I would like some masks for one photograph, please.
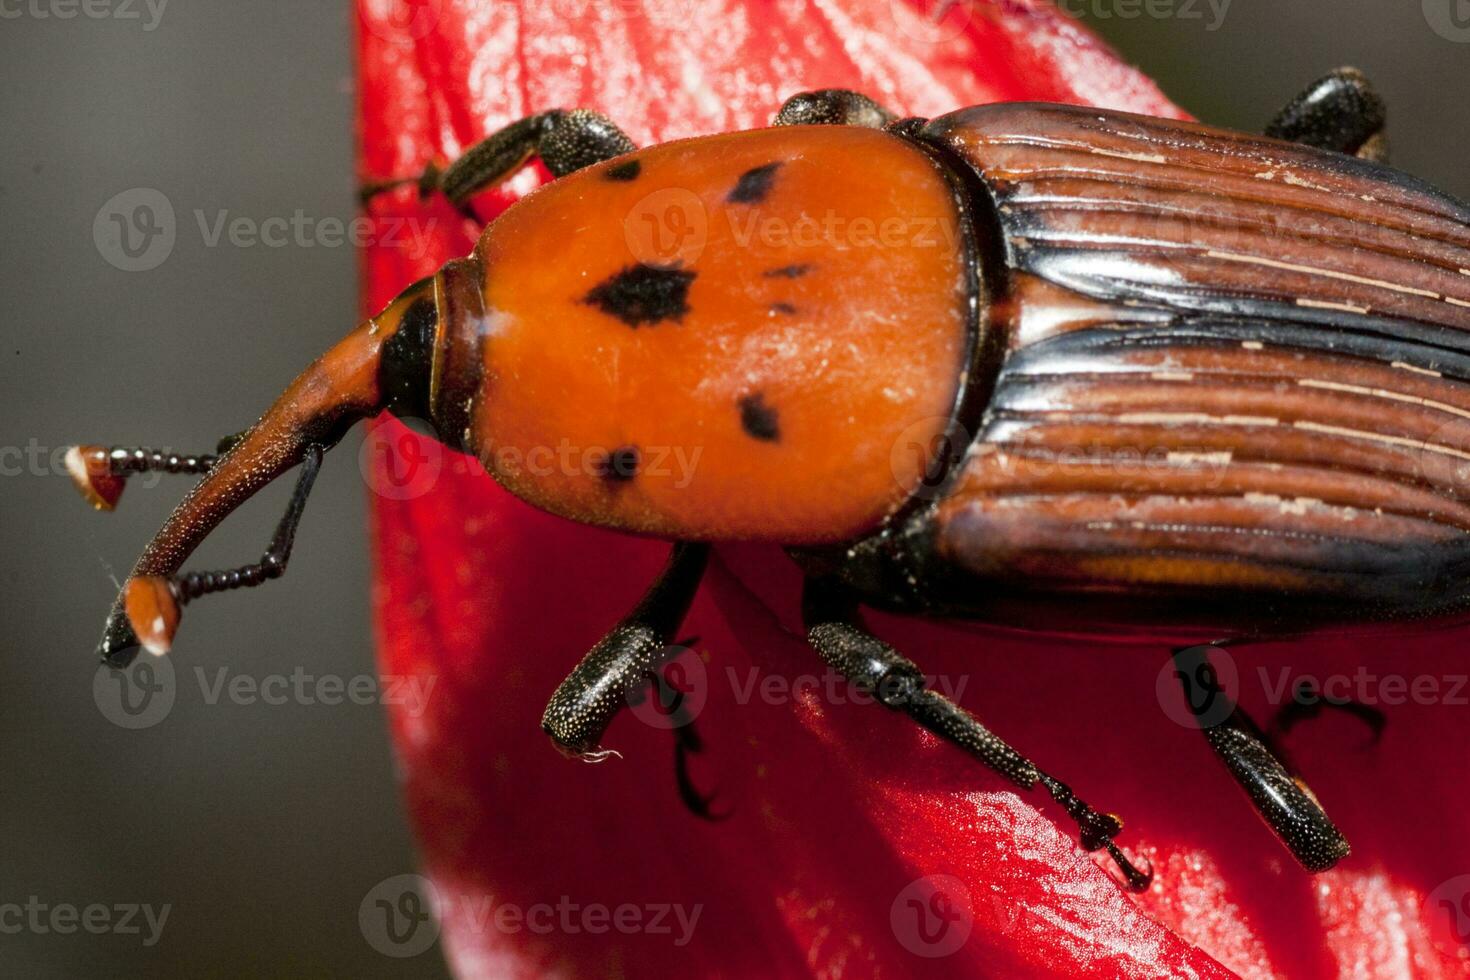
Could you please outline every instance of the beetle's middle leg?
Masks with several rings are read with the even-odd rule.
[[[557,748],[569,756],[595,762],[617,753],[600,747],[602,736],[617,713],[628,704],[629,697],[649,684],[675,735],[675,766],[681,800],[698,816],[713,819],[712,797],[701,794],[689,776],[688,757],[703,747],[683,706],[683,696],[664,676],[663,667],[679,648],[670,646],[700,584],[708,559],[709,545],[681,542],[674,547],[668,566],[633,612],[599,642],[556,689],[543,714],[542,726]]]
[[[1254,721],[1232,701],[1219,682],[1210,660],[1210,644],[1178,649],[1173,654],[1176,675],[1184,687],[1185,697],[1210,746],[1251,799],[1254,808],[1307,871],[1326,871],[1349,853],[1350,846],[1300,776],[1291,772]]]
[[[1265,130],[1267,136],[1343,153],[1386,164],[1389,159],[1385,104],[1364,74],[1355,68],[1338,68],[1312,83],[1279,112]]]
[[[911,661],[866,630],[858,620],[855,599],[842,587],[828,582],[808,579],[802,600],[809,643],[829,666],[873,694],[880,704],[903,712],[930,732],[960,748],[1022,789],[1030,790],[1040,784],[1079,825],[1081,846],[1088,851],[1105,849],[1120,868],[1131,890],[1145,890],[1152,878],[1152,869],[1139,870],[1113,842],[1123,825],[1117,815],[1101,813],[1079,798],[1068,786],[1045,772],[986,728],[979,719],[952,700],[926,687],[922,671]]]
[[[377,194],[408,184],[417,184],[421,198],[440,190],[458,209],[468,212],[470,198],[505,179],[537,155],[556,178],[637,149],[632,140],[608,118],[586,109],[563,110],[557,109],[522,118],[492,133],[442,170],[431,162],[420,177],[367,183],[359,191],[364,202]]]

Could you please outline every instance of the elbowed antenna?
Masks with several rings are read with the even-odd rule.
[[[204,593],[257,584],[280,575],[322,451],[336,443],[351,425],[386,408],[423,415],[427,401],[438,318],[434,279],[426,279],[406,289],[378,315],[364,322],[299,375],[256,424],[229,444],[227,439],[218,457],[176,457],[191,464],[173,467],[171,458],[163,454],[155,466],[150,450],[107,451],[97,447],[78,447],[69,454],[69,469],[82,494],[99,509],[112,509],[127,473],[150,469],[206,473],[178,506],[138,559],[107,619],[97,653],[109,664],[125,668],[141,645],[156,655],[169,651],[184,602]],[[295,494],[270,547],[260,562],[225,572],[177,575],[182,564],[221,520],[291,467],[304,463]]]

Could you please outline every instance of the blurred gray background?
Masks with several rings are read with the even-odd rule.
[[[0,0],[0,134],[0,280],[11,312],[0,353],[0,589],[5,597],[0,684],[0,974],[11,976],[279,975],[444,976],[437,949],[409,961],[379,956],[358,930],[357,906],[372,885],[415,866],[396,791],[383,712],[377,705],[207,703],[193,671],[291,675],[296,668],[348,678],[372,672],[363,481],[353,460],[360,435],[324,469],[285,585],[218,598],[189,610],[189,661],[178,663],[178,695],[164,722],[133,732],[112,723],[94,698],[91,649],[119,578],[187,486],[187,477],[134,482],[115,516],[88,512],[57,467],[58,449],[78,440],[210,449],[218,437],[247,425],[292,375],[356,321],[356,258],[351,246],[205,246],[192,216],[353,218],[351,14],[345,3],[196,0],[168,4],[157,21],[144,1],[129,4],[138,19],[38,16],[71,8],[66,0]],[[1066,6],[1102,32],[1188,109],[1208,121],[1255,130],[1309,79],[1340,63],[1365,68],[1390,101],[1396,164],[1462,197],[1470,197],[1470,5],[1463,0],[1165,0],[1069,0]],[[137,186],[162,189],[178,212],[179,239],[167,261],[143,275],[115,269],[94,244],[94,218],[111,196]],[[6,905],[145,904],[172,907],[158,942],[136,935],[7,931]],[[230,566],[261,552],[288,488],[268,491],[212,537],[197,564]]]

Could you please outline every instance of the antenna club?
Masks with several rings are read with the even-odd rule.
[[[130,579],[125,587],[123,601],[124,611],[137,639],[148,652],[157,657],[169,653],[181,616],[180,604],[169,579],[156,575],[139,575]]]
[[[74,484],[85,500],[96,510],[110,512],[114,509],[126,485],[126,476],[113,472],[107,448],[95,445],[72,446],[67,452],[65,458],[66,469]]]

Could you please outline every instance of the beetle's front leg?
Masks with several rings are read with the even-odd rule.
[[[564,110],[557,109],[522,118],[495,131],[441,171],[432,161],[421,176],[367,183],[359,191],[364,203],[374,195],[408,184],[417,184],[421,199],[439,190],[459,209],[467,211],[469,200],[477,193],[499,183],[528,162],[532,156],[538,156],[556,178],[637,149],[635,143],[606,117],[586,109]]]
[[[678,649],[669,647],[692,602],[707,563],[709,548],[706,544],[682,543],[675,545],[668,565],[632,614],[607,634],[584,658],[556,690],[543,713],[542,726],[557,748],[568,756],[596,762],[616,753],[601,746],[602,738],[608,726],[637,690],[651,683],[655,694],[675,718],[675,763],[681,798],[698,816],[711,817],[710,798],[699,793],[688,776],[688,754],[699,751],[700,741],[692,730],[692,720],[676,716],[682,709],[682,695],[667,688],[659,670]]]
[[[800,125],[844,125],[881,129],[894,121],[894,115],[870,98],[856,91],[844,89],[824,89],[796,94],[785,101],[774,119],[775,126]]]
[[[1311,84],[1276,115],[1265,131],[1267,136],[1343,153],[1386,164],[1389,159],[1385,104],[1364,74],[1355,68],[1345,67],[1334,70]]]
[[[1209,658],[1212,646],[1200,645],[1173,651],[1177,675],[1185,687],[1186,699],[1199,722],[1208,743],[1246,793],[1265,822],[1307,870],[1315,872],[1326,871],[1349,853],[1350,846],[1302,779],[1290,771],[1273,750],[1268,739],[1247,714],[1238,708],[1219,684]]]
[[[926,729],[969,754],[1023,790],[1041,785],[1078,824],[1081,844],[1086,851],[1106,850],[1121,870],[1130,890],[1145,890],[1152,878],[1152,870],[1138,870],[1113,841],[1123,826],[1118,816],[1099,812],[1077,796],[1066,784],[1050,776],[986,728],[979,719],[955,702],[926,687],[922,672],[914,663],[866,630],[858,621],[855,601],[843,587],[820,580],[808,580],[803,598],[803,611],[810,644],[828,665],[866,691],[871,691],[880,704],[903,712]]]

